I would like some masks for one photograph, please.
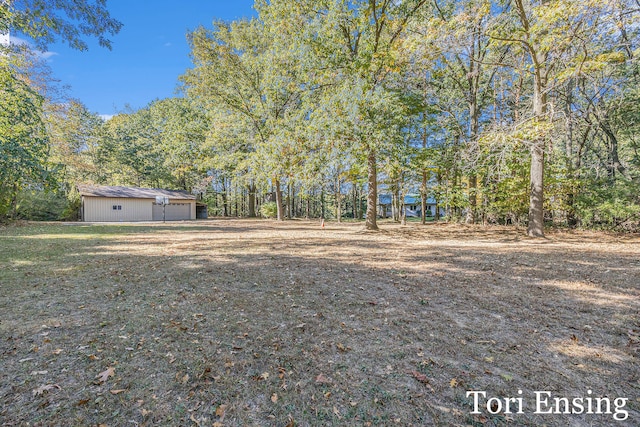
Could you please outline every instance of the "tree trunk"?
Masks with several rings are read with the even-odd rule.
[[[400,191],[399,196],[400,202],[399,204],[400,208],[399,217],[401,225],[406,226],[406,210],[407,208],[404,202],[405,196],[403,191]]]
[[[375,150],[370,149],[367,157],[368,175],[367,209],[366,215],[365,228],[368,230],[378,230],[377,221],[377,200],[378,196],[377,193],[377,162]]]
[[[398,221],[398,200],[397,189],[394,189],[392,193],[391,207],[392,209],[392,217],[393,221]]]
[[[352,192],[352,217],[355,221],[357,217],[357,207],[356,203],[357,199],[357,190],[356,183],[353,183]]]
[[[255,208],[256,202],[256,188],[254,184],[250,184],[248,187],[248,215],[251,219],[252,218],[256,217],[256,212]]]
[[[423,170],[422,175],[422,183],[420,191],[421,195],[421,222],[424,226],[426,224],[426,220],[427,198],[427,172]]]
[[[274,178],[274,183],[276,195],[277,213],[277,220],[280,221],[284,221],[284,215],[285,217],[283,202],[283,197],[280,184],[280,181],[276,178],[275,180]]]
[[[469,208],[467,212],[466,219],[466,224],[473,224],[476,222],[477,212],[477,175],[472,173],[469,177]]]
[[[227,189],[226,180],[227,179],[223,178],[222,183],[222,190],[221,194],[223,205],[223,217],[225,217],[229,216],[228,196]]]
[[[543,189],[544,181],[544,157],[545,139],[543,136],[539,136],[532,142],[530,150],[531,155],[530,176],[530,189],[529,220],[527,234],[532,237],[544,237],[544,193]],[[544,88],[539,71],[535,77],[533,102],[534,106],[534,117],[538,120],[543,120],[546,112],[546,94],[543,92]]]
[[[339,176],[336,181],[335,205],[337,222],[340,223],[341,221],[342,214],[342,210],[341,191],[341,184]]]

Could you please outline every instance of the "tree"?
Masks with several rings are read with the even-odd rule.
[[[110,16],[106,6],[106,0],[97,0],[93,1],[85,0],[62,1],[46,0],[1,0],[0,5],[0,34],[12,31],[25,34],[33,39],[37,48],[44,50],[48,44],[52,43],[58,39],[65,41],[73,48],[82,51],[88,50],[88,46],[83,37],[97,37],[99,45],[111,49],[111,40],[106,37],[115,35],[120,31],[122,24]]]
[[[253,164],[243,171],[258,179],[270,179],[275,190],[279,221],[285,219],[281,183],[282,176],[286,174],[283,162],[291,152],[290,148],[296,145],[287,129],[294,129],[293,123],[300,113],[299,109],[302,90],[297,80],[295,58],[289,55],[283,43],[278,44],[276,34],[265,27],[262,21],[254,19],[247,21],[240,21],[229,24],[217,22],[213,31],[200,28],[189,35],[195,67],[182,76],[188,95],[199,102],[208,111],[223,110],[224,114],[229,116],[251,136],[250,144],[245,146]],[[243,140],[236,143],[243,144]]]
[[[521,49],[526,56],[527,62],[523,71],[529,72],[533,80],[532,109],[529,118],[530,137],[527,142],[530,150],[530,193],[528,234],[533,237],[544,237],[544,175],[545,153],[552,118],[549,114],[548,96],[552,89],[579,68],[586,58],[574,46],[575,40],[592,40],[600,15],[600,2],[595,1],[575,2],[567,0],[545,0],[538,2],[530,0],[516,0],[504,7],[502,19],[491,34],[497,45],[508,45]]]
[[[21,188],[30,183],[43,183],[47,178],[45,161],[47,153],[48,141],[44,124],[41,113],[44,100],[27,82],[25,76],[18,73],[15,69],[4,64],[0,64],[0,124],[0,215],[12,215],[15,211],[17,194]]]
[[[365,228],[376,231],[378,170],[379,156],[390,133],[396,130],[391,122],[397,118],[392,115],[398,111],[393,105],[400,99],[387,90],[386,84],[390,75],[397,71],[405,59],[399,52],[403,34],[409,23],[426,4],[427,0],[411,0],[399,2],[391,0],[359,0],[349,1],[325,0],[320,2],[308,0],[302,1],[281,0],[268,3],[272,14],[283,21],[297,24],[292,26],[280,25],[281,29],[295,39],[300,40],[303,54],[314,59],[306,61],[307,74],[314,77],[310,84],[317,89],[329,90],[335,95],[327,99],[346,113],[350,135],[341,135],[365,153],[368,179],[367,208]]]

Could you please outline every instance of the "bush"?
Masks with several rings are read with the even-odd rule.
[[[277,206],[276,202],[266,202],[268,203],[263,203],[260,207],[260,213],[263,217],[268,218],[276,218],[277,216]]]
[[[17,197],[16,212],[16,218],[26,220],[37,220],[44,221],[59,220],[68,204],[67,199],[62,195],[51,192],[38,189],[28,189],[20,192]]]
[[[67,198],[67,204],[65,208],[61,214],[60,219],[66,221],[76,221],[80,220],[81,197],[77,189],[74,187],[68,195]]]

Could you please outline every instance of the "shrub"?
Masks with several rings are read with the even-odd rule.
[[[33,220],[40,220],[44,221],[59,220],[68,203],[65,196],[51,192],[38,189],[27,189],[20,192],[17,197],[16,214],[16,219]]]
[[[266,202],[268,203],[263,203],[260,207],[260,213],[263,217],[268,218],[276,218],[277,216],[277,204],[274,202]]]

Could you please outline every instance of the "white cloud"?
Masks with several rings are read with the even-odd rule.
[[[172,45],[172,43],[168,42],[164,44],[164,47],[171,47]]]
[[[48,62],[51,62],[50,58],[59,55],[57,52],[49,51],[44,52],[38,50],[34,50],[30,42],[24,39],[10,35],[10,44],[18,46],[26,46],[30,49],[35,53],[37,57]]]
[[[114,115],[112,114],[102,114],[98,116],[103,119],[102,120],[106,122],[107,121],[114,117]]]

